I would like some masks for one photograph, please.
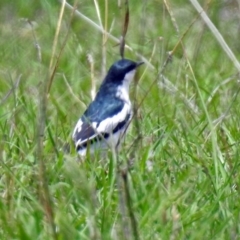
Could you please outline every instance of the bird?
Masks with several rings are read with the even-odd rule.
[[[78,154],[83,157],[87,155],[88,151],[92,155],[99,151],[104,151],[111,149],[119,150],[121,141],[124,137],[133,116],[132,106],[129,95],[129,86],[135,75],[137,68],[145,62],[141,61],[137,62],[127,59],[120,59],[113,64],[109,69],[95,97],[78,121],[74,129],[72,136]]]

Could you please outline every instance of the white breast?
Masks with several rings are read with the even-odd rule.
[[[125,75],[124,79],[122,83],[123,84],[119,86],[117,92],[117,97],[118,97],[127,103],[131,106],[130,100],[129,97],[129,86],[135,74],[136,70],[133,70],[131,71]]]

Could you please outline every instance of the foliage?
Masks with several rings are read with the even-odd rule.
[[[130,191],[131,209],[137,224],[138,236],[134,235],[130,227],[129,239],[238,239],[240,229],[239,224],[240,203],[239,198],[239,123],[239,82],[238,70],[218,42],[218,37],[211,32],[189,1],[141,1],[129,0],[130,21],[125,43],[133,49],[125,51],[126,57],[135,60],[137,52],[148,60],[138,74],[138,83],[135,89],[138,112],[122,148],[119,158],[123,168],[131,161],[128,173],[128,186]],[[62,3],[55,1],[16,1],[0,2],[0,106],[0,157],[1,161],[0,168],[0,239],[124,239],[121,210],[119,206],[119,200],[116,170],[117,164],[111,152],[104,158],[87,158],[84,163],[77,162],[77,155],[71,141],[71,133],[77,120],[91,100],[91,92],[92,84],[99,85],[109,66],[119,58],[119,48],[116,43],[78,16],[71,17],[71,10],[65,9],[63,17],[59,15]],[[211,1],[203,6],[206,13],[223,37],[235,56],[239,58],[238,20],[236,7],[232,1]],[[104,28],[118,39],[121,34],[125,8],[122,0],[119,8],[117,1],[78,1],[77,8],[82,14]],[[50,65],[50,61],[57,65],[46,100],[46,124],[44,120],[44,136],[39,136],[40,114],[45,88],[53,69]],[[142,133],[139,145],[133,146],[138,133]],[[92,56],[94,67],[91,71],[87,55]],[[58,29],[56,49],[54,54],[54,37]],[[131,217],[126,219],[131,227]],[[171,58],[167,54],[174,49]],[[90,80],[93,74],[96,82]]]

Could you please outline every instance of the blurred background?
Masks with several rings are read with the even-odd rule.
[[[227,52],[231,51],[235,59],[239,59],[240,52],[239,37],[240,26],[239,22],[240,0],[198,1],[225,41],[224,46],[219,45],[220,36],[211,31],[196,10],[192,1],[176,0],[129,1],[130,20],[125,43],[133,50],[125,50],[125,57],[136,61],[143,57],[146,61],[131,89],[131,95],[135,100],[138,111],[124,145],[121,157],[123,163],[133,159],[133,166],[128,176],[133,210],[137,223],[138,234],[130,233],[129,239],[239,239],[239,141],[240,137],[239,130],[239,63],[228,57]],[[111,156],[100,164],[92,159],[79,166],[71,138],[73,128],[92,98],[91,93],[95,85],[97,89],[111,64],[120,58],[118,44],[95,28],[93,24],[74,14],[67,7],[60,18],[61,1],[50,1],[10,0],[0,2],[0,163],[0,239],[124,239],[121,229],[121,217],[113,164]],[[67,2],[72,6],[76,3],[76,8],[83,16],[102,27],[114,37],[120,38],[125,15],[125,1],[95,1],[83,0]],[[37,149],[41,104],[44,94],[46,94],[46,119],[42,144],[41,160],[44,164],[44,170],[39,166]],[[134,150],[133,143],[140,132],[139,145]],[[51,82],[48,74],[56,67]],[[47,81],[49,87],[47,95],[44,87]],[[44,181],[42,189],[39,182]]]

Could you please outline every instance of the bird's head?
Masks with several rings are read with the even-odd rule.
[[[110,68],[105,79],[105,82],[112,83],[120,84],[124,81],[131,82],[131,81],[133,78],[137,67],[143,64],[143,62],[135,62],[131,60],[127,59],[122,59],[120,60],[115,62]]]

